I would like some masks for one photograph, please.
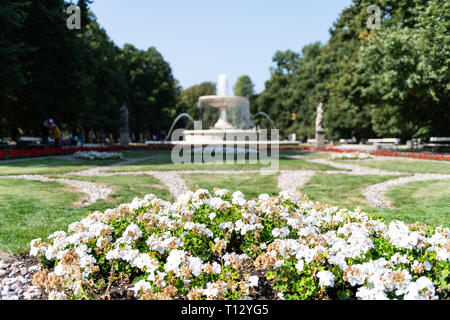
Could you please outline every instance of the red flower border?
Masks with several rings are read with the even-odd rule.
[[[79,147],[51,148],[41,149],[19,150],[0,150],[0,160],[7,160],[21,158],[38,157],[42,156],[59,155],[63,155],[72,154],[76,152],[83,151],[96,151],[103,152],[114,151],[137,150],[169,150],[173,147],[169,145],[153,145],[151,146],[116,146],[94,147]]]
[[[38,157],[43,156],[72,154],[79,151],[97,151],[101,152],[114,151],[137,150],[171,150],[174,146],[161,144],[162,145],[138,146],[117,146],[95,147],[75,147],[53,148],[41,149],[19,150],[0,150],[0,160],[6,160],[19,158]],[[432,155],[420,153],[404,152],[376,151],[367,152],[358,150],[347,150],[336,148],[314,148],[306,146],[296,147],[286,147],[280,146],[278,150],[294,150],[317,151],[322,151],[342,153],[367,153],[380,156],[402,157],[418,159],[424,159],[446,161],[450,161],[450,155]]]

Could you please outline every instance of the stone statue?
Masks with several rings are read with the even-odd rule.
[[[120,108],[120,128],[128,130],[128,109],[126,103]]]
[[[128,114],[129,116],[128,109],[126,103],[120,108],[120,144],[124,146],[128,146],[130,141],[129,133]]]
[[[319,131],[324,131],[323,124],[323,103],[320,103],[318,107],[317,108],[317,113],[315,126],[316,128],[316,132]]]
[[[320,103],[318,107],[317,108],[317,113],[315,127],[315,144],[316,148],[324,148],[325,146],[325,130],[323,126],[323,103]]]

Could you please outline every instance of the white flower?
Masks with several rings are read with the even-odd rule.
[[[270,196],[267,194],[260,194],[258,197],[258,199],[262,201],[266,201],[269,200]]]
[[[200,258],[194,257],[189,257],[188,259],[189,263],[189,267],[191,271],[194,276],[198,276],[201,274],[202,270],[202,261]]]
[[[299,273],[303,271],[304,267],[304,261],[301,259],[299,260],[298,261],[295,267],[296,267],[296,269]]]
[[[221,265],[219,263],[215,262],[212,263],[213,271],[214,273],[219,274],[221,273]]]
[[[141,281],[136,282],[132,288],[130,289],[136,293],[137,294],[142,291],[150,290],[152,286],[151,285],[150,283],[144,280],[139,280]]]
[[[122,237],[123,241],[127,243],[131,243],[138,239],[142,236],[142,232],[136,224],[132,223],[125,229],[125,230],[122,235]]]
[[[256,276],[250,276],[248,279],[248,285],[251,287],[256,287],[258,286],[259,278]]]
[[[329,271],[320,271],[317,274],[318,279],[319,277],[319,285],[329,287],[333,287],[334,285],[334,281],[335,277],[333,273]]]
[[[411,282],[408,287],[408,293],[404,297],[405,300],[426,300],[437,299],[437,296],[435,296],[435,288],[431,280],[426,277],[422,277],[413,282]]]
[[[164,270],[167,272],[174,272],[177,276],[179,273],[179,267],[182,261],[186,255],[185,251],[174,249],[176,250],[172,250],[167,258],[166,264],[164,266]]]
[[[219,189],[215,191],[214,194],[220,197],[221,197],[229,193],[229,190],[225,189]]]

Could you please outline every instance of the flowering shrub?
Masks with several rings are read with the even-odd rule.
[[[354,211],[326,206],[306,200],[299,202],[293,200],[284,191],[274,198],[266,194],[247,201],[241,192],[231,193],[223,189],[208,190],[200,189],[182,194],[173,204],[150,195],[102,212],[89,213],[86,218],[69,226],[68,232],[58,231],[49,236],[46,242],[39,239],[32,240],[30,254],[39,258],[48,268],[34,274],[33,284],[47,290],[51,299],[98,299],[108,297],[110,288],[121,282],[136,299],[256,299],[260,298],[279,299],[430,299],[447,298],[449,294],[450,253],[449,228],[429,228],[419,225],[408,226],[398,221],[386,225],[382,220],[370,217],[358,208]]]
[[[365,153],[342,153],[340,154],[332,154],[331,157],[332,160],[363,160],[370,159],[374,158],[369,154]]]
[[[85,152],[75,152],[74,157],[78,159],[89,160],[99,160],[118,159],[123,159],[123,155],[121,153],[109,152],[88,151],[83,151]]]

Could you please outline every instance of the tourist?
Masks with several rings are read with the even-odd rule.
[[[55,141],[55,147],[57,147],[60,145],[61,137],[62,137],[60,129],[55,124],[53,119],[49,119],[48,124],[49,122],[51,138],[53,138]]]
[[[82,148],[84,146],[85,138],[85,130],[83,129],[81,130],[80,139],[80,144]]]
[[[70,136],[69,144],[72,146],[77,146],[78,144],[78,136],[75,132],[74,134],[70,134],[71,138]]]
[[[102,147],[106,142],[106,138],[107,138],[105,133],[102,131],[100,135],[100,143]]]
[[[46,148],[48,147],[50,133],[48,120],[45,120],[42,125],[41,128],[41,139],[43,147]]]

